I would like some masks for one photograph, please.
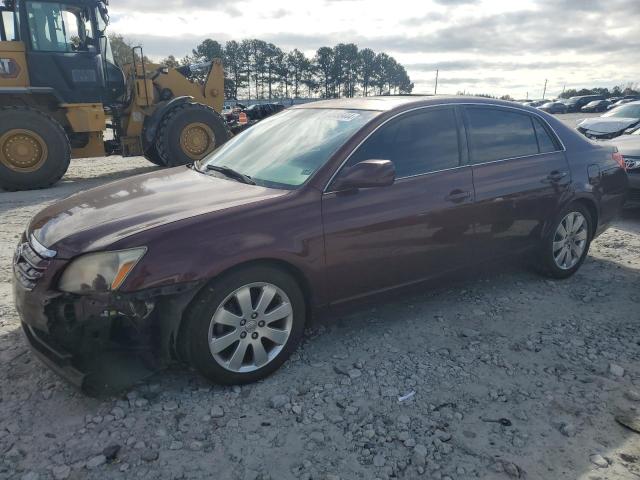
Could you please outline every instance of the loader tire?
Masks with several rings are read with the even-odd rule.
[[[158,153],[157,148],[153,144],[144,154],[144,156],[147,160],[156,165],[161,166],[166,166],[164,162]]]
[[[19,106],[12,106],[0,108],[0,188],[11,191],[36,189],[45,188],[57,182],[66,172],[70,163],[71,151],[69,140],[63,128],[55,119],[43,112],[32,108]]]
[[[205,157],[229,139],[231,134],[223,118],[213,109],[205,105],[197,103],[187,103],[176,107],[166,114],[161,123],[156,141],[156,149],[165,166],[177,166],[192,163]]]

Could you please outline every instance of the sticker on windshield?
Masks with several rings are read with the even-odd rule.
[[[349,122],[355,119],[356,118],[360,117],[360,113],[340,113],[336,119],[336,120],[344,122]]]
[[[361,116],[360,113],[337,110],[326,114],[326,118],[337,121],[342,122],[350,122],[355,119]]]

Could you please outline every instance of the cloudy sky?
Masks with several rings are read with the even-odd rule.
[[[563,88],[574,88],[617,85],[640,81],[640,0],[316,0],[162,0],[111,0],[110,8],[112,19],[111,30],[143,44],[147,55],[156,59],[172,54],[178,57],[184,56],[203,39],[208,37],[222,42],[232,39],[257,38],[272,42],[284,49],[299,48],[311,57],[318,47],[350,42],[391,54],[406,67],[415,86],[414,93],[433,93],[435,70],[440,69],[438,93],[471,92],[534,98],[541,97],[545,79],[549,80],[547,97],[559,94]]]

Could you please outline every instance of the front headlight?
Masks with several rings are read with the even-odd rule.
[[[61,291],[72,293],[82,293],[105,292],[117,290],[125,280],[131,271],[146,252],[146,247],[110,252],[91,253],[80,256],[67,267],[61,276],[58,286]]]

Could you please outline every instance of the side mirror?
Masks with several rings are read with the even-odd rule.
[[[392,161],[386,160],[365,160],[354,165],[343,169],[334,182],[332,189],[336,191],[340,191],[363,188],[368,188],[389,186],[393,184],[395,180],[395,167]]]

